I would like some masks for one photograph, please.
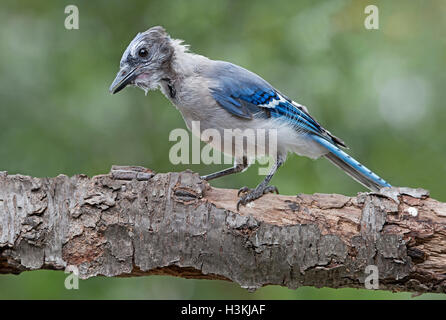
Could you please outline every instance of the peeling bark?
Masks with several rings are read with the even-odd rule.
[[[364,287],[366,266],[374,265],[378,267],[380,289],[419,292],[446,292],[446,204],[430,198],[428,192],[422,189],[397,188],[383,189],[383,194],[361,193],[354,197],[332,194],[285,196],[268,194],[236,212],[236,190],[212,188],[196,174],[189,172],[158,174],[142,167],[114,167],[111,173],[90,178],[84,175],[37,178],[0,172],[0,273],[19,273],[25,270],[48,269],[64,269],[71,264],[77,266],[82,279],[99,275],[116,276],[170,275],[188,278],[217,279],[232,281],[251,290],[270,284],[296,288],[301,286],[332,287]]]

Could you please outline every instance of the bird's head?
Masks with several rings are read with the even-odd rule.
[[[166,31],[161,26],[155,26],[142,33],[138,33],[134,39],[130,43],[123,54],[120,63],[120,69],[109,89],[110,92],[114,94],[122,90],[128,85],[135,85],[146,91],[158,88],[159,83],[169,70],[173,53],[173,49],[170,38]]]

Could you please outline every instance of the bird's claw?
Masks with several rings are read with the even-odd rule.
[[[238,190],[237,196],[240,196],[241,193],[245,193],[250,191],[251,189],[246,186],[243,187]]]
[[[240,188],[238,192],[238,197],[242,193],[246,193],[240,197],[238,202],[237,203],[237,209],[239,212],[240,205],[244,205],[261,197],[265,194],[267,193],[271,193],[276,192],[274,193],[279,194],[277,187],[273,186],[268,186],[262,189],[262,188],[251,189],[245,186],[245,187]]]

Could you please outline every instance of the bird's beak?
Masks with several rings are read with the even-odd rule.
[[[135,68],[131,69],[130,67],[126,66],[120,69],[109,89],[110,93],[114,94],[122,90],[123,89],[134,80],[137,75],[137,68]]]

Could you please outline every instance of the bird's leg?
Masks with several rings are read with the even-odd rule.
[[[244,205],[263,196],[264,194],[274,192],[279,193],[277,187],[273,186],[268,186],[270,181],[280,166],[281,166],[285,160],[278,158],[268,174],[265,178],[255,189],[251,189],[245,186],[239,189],[238,194],[245,193],[239,199],[237,203],[237,210],[239,210],[240,205]]]
[[[236,160],[233,167],[220,171],[213,173],[208,175],[202,176],[200,178],[207,181],[218,178],[228,175],[241,172],[249,166],[248,162],[246,157],[243,157],[242,162],[238,163]]]

